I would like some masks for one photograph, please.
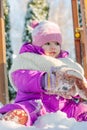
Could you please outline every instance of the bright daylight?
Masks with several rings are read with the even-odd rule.
[[[87,0],[0,0],[0,130],[87,130],[87,43]]]

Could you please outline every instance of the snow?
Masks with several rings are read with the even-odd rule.
[[[12,47],[14,54],[18,54],[20,48],[23,43],[22,42],[22,38],[24,26],[25,14],[26,14],[27,4],[29,1],[30,0],[27,0],[23,1],[25,0],[20,0],[20,2],[17,0],[8,0],[10,7],[10,21],[11,27],[10,34]]]
[[[0,130],[87,130],[87,122],[78,122],[73,118],[67,118],[66,114],[60,111],[59,111],[55,113],[47,113],[47,114],[42,116],[38,118],[36,122],[35,122],[33,126],[26,126],[15,123],[16,122],[1,120],[0,123]],[[0,107],[2,107],[2,105],[0,102]],[[1,114],[0,116],[2,116]]]
[[[87,128],[87,123],[85,122],[76,122],[76,120],[72,118],[70,119],[67,118],[65,113],[58,111],[60,112],[55,113],[51,113],[44,116],[38,118],[38,119],[33,126],[25,126],[18,124],[15,123],[11,121],[0,121],[0,130],[3,130],[1,129],[6,130],[4,129],[9,130],[13,130],[11,129],[15,130],[13,129],[18,130],[30,130],[28,129],[33,130],[44,130],[44,129],[48,130],[52,129],[51,130],[59,129],[57,130],[80,130],[78,129],[82,130],[86,130]]]
[[[1,120],[0,123],[0,130],[87,130],[87,122],[78,122],[74,119],[72,118],[68,119],[65,113],[59,111],[55,113],[47,113],[47,114],[43,116],[38,118],[38,119],[33,126],[25,127],[27,126],[20,125],[15,123],[11,121],[7,121]],[[53,10],[50,11],[50,17],[49,19],[52,20],[52,19],[56,22],[58,21],[62,29],[62,31],[65,37],[64,38],[64,44],[67,50],[68,47],[71,52],[71,56],[74,57],[73,55],[74,49],[74,45],[72,48],[73,38],[73,34],[72,36],[73,31],[72,28],[72,24],[71,11],[69,10],[71,7],[70,3],[66,4],[67,2],[67,0],[55,0],[55,4],[52,3],[54,1],[52,0],[51,1],[52,5],[51,7]],[[17,0],[8,0],[11,6],[10,18],[11,18],[11,40],[13,48],[14,53],[14,57],[16,53],[17,54],[22,43],[21,40],[24,24],[24,19],[26,11],[26,7],[29,0],[23,1],[25,0],[20,0],[20,2]],[[56,5],[57,5],[61,6],[56,8],[55,8]],[[63,26],[63,20],[65,24],[65,20],[66,21],[66,25],[64,24]],[[55,15],[51,13],[56,12]],[[1,102],[0,104],[0,108],[2,106]],[[67,36],[64,34],[68,34]],[[51,16],[54,16],[54,18],[52,17]],[[65,10],[67,11],[64,12],[64,11]],[[65,16],[69,15],[68,16],[68,17]],[[65,28],[69,27],[68,28],[68,29]],[[64,4],[61,3],[63,3],[64,1]],[[58,15],[61,14],[63,15]],[[68,31],[70,32],[65,32]],[[60,3],[58,3],[59,1]],[[53,8],[54,6],[54,9]],[[62,7],[62,10],[61,8]]]

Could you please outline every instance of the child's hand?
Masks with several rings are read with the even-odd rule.
[[[85,79],[84,81],[85,77],[84,79],[83,77],[79,72],[72,69],[70,70],[69,68],[68,70],[59,68],[52,68],[51,70],[50,77],[48,76],[50,80],[48,80],[49,82],[47,87],[46,88],[47,92],[51,94],[56,94],[63,97],[67,99],[69,99],[76,95],[77,94],[79,94],[81,97],[82,98],[86,100],[87,100],[87,83]]]
[[[79,94],[79,96],[83,99],[87,100],[87,82],[85,78],[77,71],[73,70],[66,70],[65,68],[65,71],[61,69],[59,70],[58,68],[56,71],[56,84],[57,82],[56,86],[58,90],[59,95],[65,98],[71,98],[77,94]]]
[[[59,95],[67,99],[71,99],[72,97],[76,95],[77,91],[76,93],[75,80],[74,76],[66,74],[67,73],[60,72],[56,74],[56,90],[58,94]]]
[[[87,82],[84,78],[84,80],[82,80],[78,78],[74,79],[76,80],[75,84],[76,82],[76,90],[81,98],[87,100]]]
[[[65,98],[69,98],[68,99],[72,98],[72,95],[73,97],[76,93],[75,84],[74,83],[74,79],[71,75],[71,78],[70,76],[65,74],[66,73],[59,70],[61,69],[57,68],[51,68],[51,72],[52,73],[48,74],[48,83],[46,88],[44,88],[48,91],[46,92],[50,94],[55,94],[61,96]]]

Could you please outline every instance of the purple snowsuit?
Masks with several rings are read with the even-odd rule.
[[[87,114],[87,107],[86,103],[82,102],[77,98],[76,100],[72,99],[65,99],[56,95],[52,95],[46,94],[44,89],[43,88],[43,82],[44,74],[45,72],[33,70],[29,70],[25,69],[23,70],[22,69],[14,71],[11,75],[14,83],[17,88],[17,95],[15,100],[13,104],[6,104],[4,107],[0,108],[0,113],[4,114],[8,112],[9,111],[16,109],[21,109],[25,110],[28,116],[28,121],[26,125],[28,126],[33,125],[33,124],[37,119],[40,116],[44,114],[46,114],[46,112],[56,112],[59,110],[60,110],[66,113],[68,118],[73,117],[79,121],[86,121],[87,119],[86,112]],[[20,55],[23,53],[29,52],[34,53],[41,55],[45,54],[44,53],[42,49],[40,47],[34,46],[28,43],[27,43],[23,45],[20,51]],[[61,58],[66,56],[67,52],[62,52],[62,50],[58,58]]]

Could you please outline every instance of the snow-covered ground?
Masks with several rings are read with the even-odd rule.
[[[66,114],[62,112],[58,111],[59,112],[47,114],[44,116],[38,118],[38,119],[33,126],[25,126],[17,124],[11,121],[0,121],[0,130],[87,130],[87,122],[77,122],[75,119],[71,118],[70,119],[66,117]]]
[[[1,120],[0,123],[0,130],[87,130],[87,122],[78,122],[73,118],[67,118],[66,114],[60,111],[59,111],[55,113],[48,113],[45,115],[38,118],[36,122],[35,122],[33,126],[27,126],[21,125],[11,121],[7,121]],[[1,108],[3,106],[1,102],[0,105]],[[2,116],[1,114],[0,116]]]

